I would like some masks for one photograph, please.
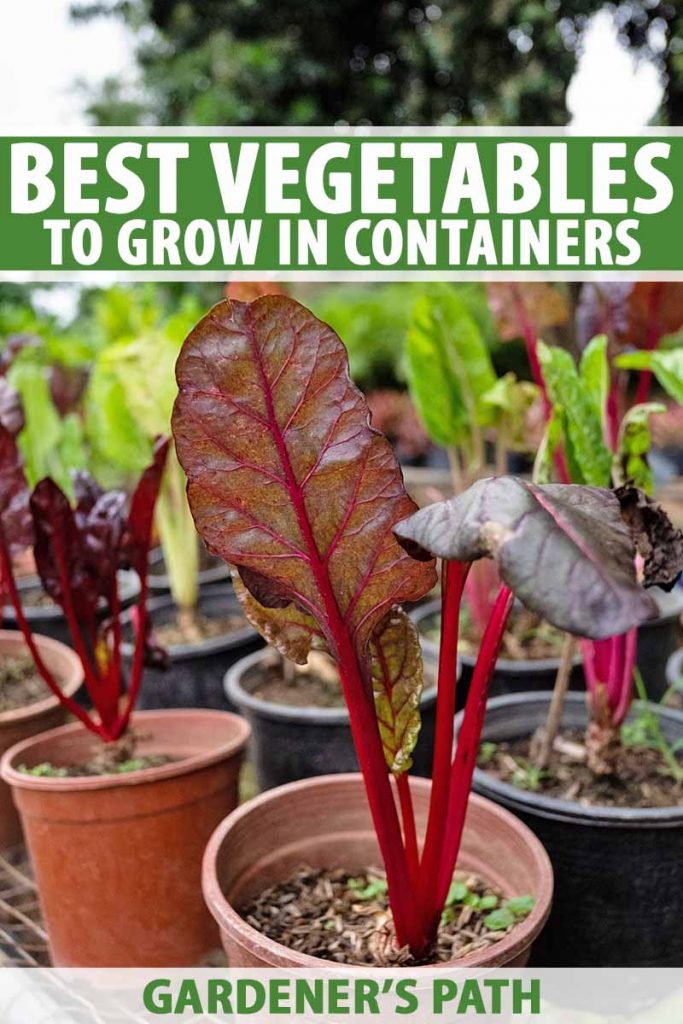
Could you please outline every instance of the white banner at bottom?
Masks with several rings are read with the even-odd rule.
[[[290,1024],[407,1024],[453,1024],[462,1020],[510,1024],[683,1024],[683,972],[676,969],[594,969],[469,971],[449,968],[388,970],[347,969],[334,966],[327,970],[170,969],[166,970],[0,968],[0,1024],[152,1024],[166,1020],[188,1024],[277,1024],[288,1020]]]

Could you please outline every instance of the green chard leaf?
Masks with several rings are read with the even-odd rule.
[[[586,363],[585,378],[579,374],[569,353],[555,346],[551,347],[539,342],[538,353],[549,396],[554,408],[562,411],[564,415],[564,434],[566,454],[574,482],[601,487],[610,486],[612,456],[604,440],[602,417],[598,409],[597,396],[599,386],[599,375],[595,371],[595,366],[598,362],[599,346],[592,350]]]
[[[409,391],[424,425],[433,442],[448,447],[467,443],[471,436],[473,422],[482,425],[490,422],[491,410],[484,401],[484,395],[496,384],[496,376],[486,344],[474,319],[449,286],[439,285],[417,300],[408,333],[406,349],[406,366]]]
[[[600,420],[604,425],[606,418],[606,410],[610,381],[609,365],[607,353],[608,340],[606,335],[600,335],[595,337],[588,343],[581,356],[579,367],[579,376],[587,392],[593,399]]]
[[[619,369],[641,370],[651,370],[664,391],[679,404],[683,404],[683,345],[671,349],[647,351],[640,351],[619,356],[615,360],[615,364]]]

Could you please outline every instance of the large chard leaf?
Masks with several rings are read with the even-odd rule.
[[[415,557],[441,557],[466,562],[487,556],[496,559],[501,577],[525,605],[559,628],[578,635],[597,639],[623,633],[657,613],[653,600],[638,586],[634,568],[635,546],[614,493],[602,488],[555,484],[539,486],[514,477],[497,477],[480,481],[459,497],[424,508],[395,529],[396,536]]]
[[[683,345],[672,349],[644,351],[622,355],[615,359],[615,365],[622,369],[645,370],[652,370],[660,385],[678,404],[683,404]]]
[[[432,288],[418,299],[414,307],[406,344],[406,367],[409,390],[426,430],[434,442],[448,447],[462,444],[470,438],[473,424],[485,424],[491,420],[491,410],[484,400],[484,395],[495,385],[496,377],[488,350],[477,324],[464,305],[446,284]]]
[[[376,627],[370,643],[372,666],[372,684],[379,730],[387,765],[393,774],[398,775],[411,768],[411,754],[416,744],[420,727],[419,705],[423,687],[423,669],[419,636],[416,626],[400,608],[394,608]]]
[[[609,486],[612,458],[603,436],[603,422],[598,402],[603,386],[596,368],[601,354],[601,349],[586,350],[588,357],[582,364],[582,374],[577,369],[570,354],[557,346],[548,346],[539,341],[538,354],[548,394],[553,406],[562,420],[566,453],[572,477],[576,482],[598,486]]]
[[[434,585],[434,564],[415,566],[391,535],[393,526],[416,508],[404,489],[400,470],[388,442],[368,425],[368,408],[362,395],[350,381],[345,350],[336,334],[299,304],[283,296],[264,296],[249,304],[224,302],[215,307],[187,338],[177,365],[179,392],[172,420],[177,452],[188,479],[188,496],[197,527],[210,549],[238,568],[244,583],[260,605],[277,608],[291,602],[317,620],[331,654],[350,641],[362,659],[374,628],[394,603],[420,598]]]

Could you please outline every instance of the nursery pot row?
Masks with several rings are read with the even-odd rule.
[[[218,945],[218,933],[201,897],[201,860],[212,832],[236,805],[239,769],[250,728],[239,716],[211,710],[139,712],[132,723],[138,738],[137,758],[161,754],[169,763],[118,774],[38,778],[19,769],[44,764],[66,766],[89,762],[99,741],[80,724],[69,724],[17,744],[5,753],[0,765],[3,781],[11,786],[21,816],[49,937],[51,960],[55,966],[108,967],[185,967],[198,964]]]
[[[683,806],[644,809],[588,806],[519,789],[480,769],[475,770],[474,790],[515,813],[538,837],[549,854],[555,874],[555,894],[549,924],[535,947],[534,962],[537,966],[681,966],[683,954]],[[550,694],[526,693],[495,698],[489,702],[483,736],[486,741],[500,742],[529,737],[547,718]],[[588,718],[584,695],[568,694],[562,724],[564,728],[585,730]],[[659,708],[661,727],[669,743],[683,738],[683,712]]]

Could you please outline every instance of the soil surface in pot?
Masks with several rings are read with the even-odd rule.
[[[499,658],[512,661],[558,659],[560,655],[563,642],[563,634],[536,615],[525,608],[514,614],[504,636]],[[475,656],[478,652],[481,638],[464,606],[462,610],[462,617],[459,638],[460,653]],[[425,619],[419,628],[422,635],[433,642],[438,643],[440,639],[440,618],[436,614]]]
[[[585,806],[633,808],[657,808],[683,806],[683,782],[676,779],[660,750],[641,746],[620,746],[615,752],[615,770],[612,775],[597,776],[583,760],[584,734],[579,730],[562,732],[551,754],[547,769],[540,772],[533,766],[533,738],[527,737],[514,741],[481,744],[478,767],[511,785],[549,797],[576,802]],[[683,772],[683,760],[679,755],[677,759]]]
[[[342,869],[326,870],[301,867],[286,881],[269,888],[240,910],[241,916],[259,932],[292,950],[339,963],[380,967],[417,966],[408,949],[395,949],[392,918],[388,906],[385,875],[378,869],[369,869],[362,875],[350,875]],[[492,945],[502,938],[533,909],[533,900],[528,895],[508,901],[476,875],[456,872],[439,932],[436,947],[424,963],[447,962]]]
[[[92,757],[87,761],[71,764],[55,764],[47,762],[30,767],[19,765],[18,770],[25,774],[45,778],[87,777],[129,774],[127,773],[158,767],[177,762],[178,758],[161,754],[138,756],[136,750],[138,742],[143,739],[142,735],[131,732],[124,735],[120,740],[110,743],[104,743],[93,738]]]
[[[0,713],[6,712],[21,708],[45,699],[49,693],[46,684],[37,672],[30,656],[15,658],[4,658],[0,664]]]
[[[336,708],[345,706],[340,682],[336,674],[316,670],[309,667],[302,671],[298,666],[294,667],[291,675],[285,675],[282,665],[274,663],[258,668],[258,681],[250,690],[251,695],[264,701],[298,707]]]
[[[208,616],[196,610],[192,611],[176,609],[169,620],[154,627],[154,638],[164,647],[195,644],[244,629],[247,621],[240,612],[229,612],[216,616]]]

